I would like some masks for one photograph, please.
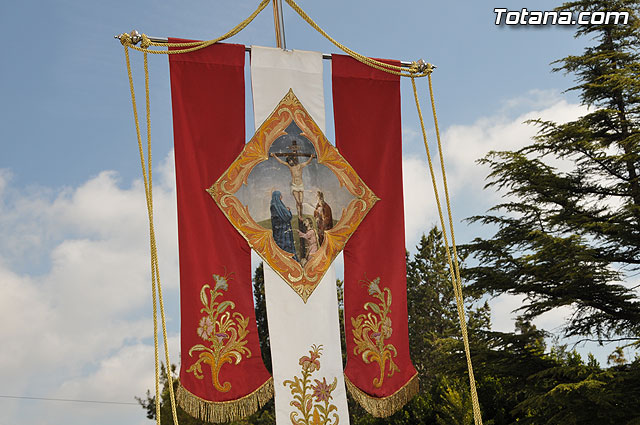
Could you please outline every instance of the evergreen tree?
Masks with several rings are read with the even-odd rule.
[[[565,344],[554,347],[546,357],[547,361],[551,362],[551,366],[528,377],[524,390],[525,397],[515,407],[512,412],[517,419],[518,423],[535,425],[552,424],[594,424],[603,425],[636,424],[640,423],[640,389],[638,385],[640,374],[640,365],[638,360],[630,365],[621,365],[605,370],[600,367],[594,357],[590,355],[586,364],[575,350],[569,352]]]
[[[569,90],[578,90],[582,102],[590,112],[574,121],[563,124],[539,120],[531,122],[539,127],[539,132],[533,143],[517,151],[492,152],[480,161],[492,168],[487,186],[505,191],[505,201],[491,209],[489,214],[470,218],[475,222],[496,225],[498,230],[491,239],[477,239],[466,247],[482,264],[467,271],[475,289],[496,294],[507,293],[527,296],[520,311],[527,320],[558,307],[570,306],[574,312],[565,327],[565,335],[596,339],[601,342],[611,339],[624,339],[637,342],[640,336],[640,303],[628,279],[640,270],[640,5],[637,0],[581,0],[565,4],[558,9],[573,11],[625,11],[630,13],[629,23],[579,26],[575,37],[589,36],[594,40],[594,46],[586,48],[581,56],[569,56],[556,62],[556,70],[575,75],[577,84]],[[559,160],[564,164],[554,167]]]
[[[422,237],[417,247],[417,252],[413,258],[407,260],[407,291],[410,349],[411,357],[420,375],[420,385],[424,388],[440,384],[440,380],[450,375],[464,376],[466,372],[466,363],[455,297],[451,281],[442,232],[434,226],[427,235]],[[462,295],[465,299],[468,331],[473,352],[481,340],[481,331],[490,329],[490,311],[486,303],[472,309],[473,303],[479,299],[479,294],[464,290]]]

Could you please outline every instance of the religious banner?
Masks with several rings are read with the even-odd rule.
[[[417,373],[410,360],[409,351],[406,288],[406,271],[402,177],[400,87],[399,76],[374,69],[346,56],[332,55],[332,80],[336,145],[344,157],[380,199],[344,248],[345,274],[344,307],[347,350],[346,383],[351,395],[372,415],[380,417],[389,416],[399,409],[418,392]]]
[[[254,47],[251,56],[251,71],[257,139],[270,140],[259,143],[262,162],[253,169],[257,176],[247,178],[247,190],[252,189],[247,209],[274,242],[267,251],[257,250],[266,262],[264,269],[267,310],[273,365],[276,423],[300,425],[322,424],[327,425],[348,424],[349,420],[343,374],[335,272],[331,262],[377,200],[373,193],[323,135],[325,124],[322,57],[320,53]]]
[[[177,399],[180,406],[191,415],[209,422],[223,422],[242,418],[254,412],[273,396],[273,382],[262,361],[253,303],[249,246],[206,192],[245,147],[244,59],[245,53],[243,45],[216,44],[193,52],[169,56],[173,113],[177,194],[180,274],[181,338],[181,368]]]

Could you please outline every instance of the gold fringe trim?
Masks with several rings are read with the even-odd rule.
[[[362,391],[351,382],[346,375],[344,377],[347,388],[351,396],[369,413],[375,417],[386,417],[390,416],[399,410],[419,392],[419,383],[417,372],[405,385],[389,396],[379,398],[370,395]]]
[[[274,389],[272,376],[264,384],[251,393],[239,399],[219,402],[208,401],[197,396],[186,389],[179,383],[176,396],[179,406],[190,415],[203,421],[219,423],[242,419],[254,413],[267,403],[273,397]]]

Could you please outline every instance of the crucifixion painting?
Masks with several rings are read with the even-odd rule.
[[[294,139],[291,146],[289,146],[291,152],[279,153],[271,152],[271,157],[275,158],[279,163],[288,167],[291,174],[291,192],[295,200],[297,213],[300,219],[302,216],[302,211],[304,196],[304,184],[302,176],[303,168],[310,164],[311,162],[316,156],[315,154],[303,153],[299,151],[300,147],[298,145],[296,140]],[[299,158],[303,158],[308,156],[308,159],[301,163]],[[285,162],[280,158],[286,158]]]
[[[291,91],[290,91],[245,147],[242,153],[219,179],[207,190],[230,221],[241,233],[253,248],[305,301],[355,229],[378,199],[346,161],[328,141]]]

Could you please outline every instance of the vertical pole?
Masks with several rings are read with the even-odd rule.
[[[276,41],[277,47],[282,49],[286,49],[286,44],[284,28],[284,21],[282,9],[282,4],[281,0],[273,0],[274,18],[274,24],[276,36]]]

